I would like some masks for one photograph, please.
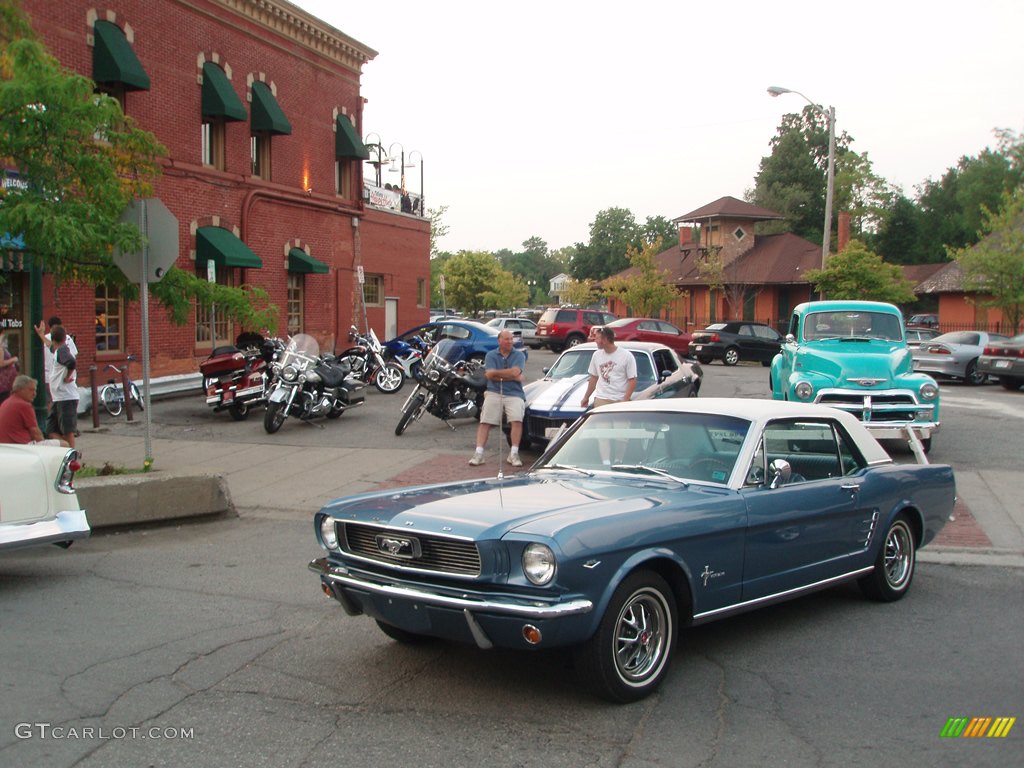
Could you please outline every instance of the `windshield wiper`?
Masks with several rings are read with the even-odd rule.
[[[547,465],[542,467],[538,467],[538,469],[562,469],[575,471],[589,477],[593,477],[594,473],[588,470],[583,469],[573,465],[555,464]]]
[[[653,474],[673,480],[684,485],[690,485],[687,481],[672,474],[666,470],[660,468],[639,464],[615,464],[609,468],[613,470],[640,471],[649,472]]]

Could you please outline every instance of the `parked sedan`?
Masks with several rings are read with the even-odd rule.
[[[907,345],[912,349],[919,347],[922,342],[931,341],[941,334],[937,329],[923,326],[907,326],[905,329],[905,334]]]
[[[566,350],[545,373],[544,378],[525,385],[526,409],[520,446],[525,449],[533,445],[543,445],[582,415],[587,410],[579,405],[589,380],[588,368],[597,346],[591,341]],[[631,352],[637,364],[637,385],[632,399],[696,397],[700,388],[702,372],[699,364],[685,360],[665,345],[642,342],[617,342],[616,346]]]
[[[688,355],[691,335],[672,324],[663,320],[647,318],[624,318],[606,324],[606,327],[613,329],[617,341],[640,341],[664,344],[684,356]]]
[[[315,515],[313,530],[326,555],[308,564],[322,587],[351,616],[366,614],[393,640],[412,644],[434,638],[519,650],[572,647],[580,680],[611,701],[630,703],[651,694],[665,679],[679,638],[689,627],[853,580],[870,599],[893,602],[908,594],[915,572],[916,552],[935,538],[952,512],[956,493],[951,466],[896,464],[853,415],[822,405],[734,398],[659,400],[613,404],[594,409],[546,452],[527,474],[365,493],[329,503]],[[714,700],[715,689],[688,691],[690,700]],[[882,620],[897,634],[901,617],[888,610]],[[836,611],[834,621],[856,621],[856,612]]]
[[[913,353],[913,370],[933,375],[959,379],[973,385],[983,384],[988,379],[988,374],[978,370],[978,360],[984,349],[990,342],[1007,340],[1006,335],[977,331],[958,331],[940,335],[928,342],[923,342]]]
[[[987,344],[978,360],[977,369],[979,373],[996,377],[1001,385],[1006,389],[1011,391],[1024,389],[1024,333],[1010,339],[1002,341],[995,341]]]
[[[765,324],[742,321],[731,321],[711,324],[705,329],[694,332],[689,348],[690,356],[695,357],[702,363],[707,364],[716,359],[720,359],[727,366],[735,365],[741,361],[759,361],[764,366],[769,366],[781,347],[782,337],[776,330]]]
[[[8,550],[47,544],[56,544],[67,547],[75,540],[87,537],[91,533],[85,511],[80,508],[73,484],[73,475],[80,467],[78,451],[64,447],[38,445],[0,444],[0,552]]]
[[[455,342],[461,354],[453,360],[483,360],[487,352],[498,347],[498,329],[470,320],[455,320],[449,319],[426,323],[399,334],[396,338],[410,343],[414,336],[418,336],[428,344],[432,345],[443,339],[450,339]],[[514,340],[514,347],[520,349],[528,358],[528,351],[525,347],[521,338]]]
[[[520,336],[527,347],[538,349],[543,345],[538,342],[536,335],[537,324],[531,320],[525,318],[505,317],[496,317],[486,323],[487,326],[495,328],[499,331],[506,328],[512,331],[514,335]]]

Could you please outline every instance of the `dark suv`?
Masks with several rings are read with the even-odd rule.
[[[614,314],[597,310],[564,308],[549,308],[541,316],[537,324],[535,344],[547,347],[557,353],[568,347],[573,347],[588,340],[590,329],[594,326],[602,326],[617,319]]]

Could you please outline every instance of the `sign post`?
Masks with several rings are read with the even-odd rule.
[[[120,218],[121,222],[135,224],[143,235],[144,244],[140,253],[126,253],[116,250],[112,256],[114,262],[130,281],[140,284],[140,296],[143,378],[143,397],[147,406],[144,410],[145,419],[144,440],[144,466],[152,464],[151,427],[152,403],[150,389],[149,299],[148,286],[150,282],[158,282],[174,264],[179,254],[179,232],[177,219],[158,198],[146,198],[131,202]]]
[[[364,318],[364,332],[368,338],[369,336],[369,328],[368,321],[365,298],[365,273],[362,265],[357,265],[357,280],[359,285],[361,301]]]

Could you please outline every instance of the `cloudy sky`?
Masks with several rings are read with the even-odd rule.
[[[701,4],[677,0],[493,2],[454,0],[291,0],[329,24],[379,52],[363,69],[364,131],[379,133],[385,147],[421,152],[427,207],[447,206],[444,251],[518,249],[526,238],[539,235],[553,249],[589,239],[589,226],[598,210],[626,207],[641,221],[654,214],[673,218],[727,194],[741,199],[750,187],[783,113],[799,111],[806,102],[795,94],[771,98],[765,88],[776,85],[800,91],[819,104],[836,106],[837,131],[847,131],[857,152],[868,153],[876,172],[912,196],[917,185],[995,143],[994,128],[1024,131],[1024,4],[1016,0],[862,0],[854,4],[815,0],[738,0]],[[419,167],[407,172],[407,188],[419,191]]]

